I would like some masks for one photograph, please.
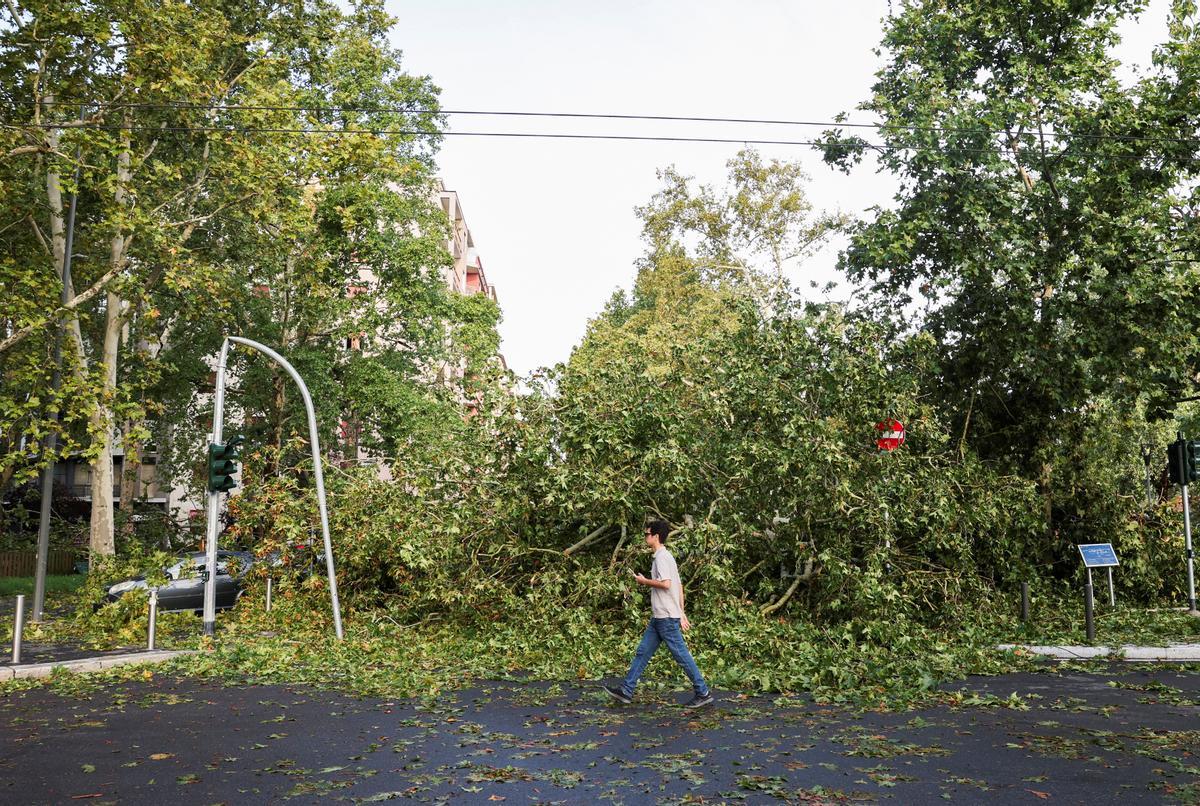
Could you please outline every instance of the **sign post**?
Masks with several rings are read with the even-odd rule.
[[[1194,554],[1192,544],[1188,484],[1181,486],[1182,493],[1185,535],[1185,548],[1188,577],[1188,592],[1189,614],[1193,616],[1200,616],[1200,612],[1197,608],[1194,577]]]
[[[1094,592],[1092,572],[1093,568],[1107,568],[1110,596],[1110,606],[1115,606],[1115,589],[1113,583],[1112,568],[1120,565],[1111,543],[1077,545],[1087,572],[1087,581],[1085,585],[1085,625],[1088,644],[1092,643],[1095,637],[1094,620]]]
[[[904,443],[906,433],[903,424],[893,418],[889,418],[876,423],[875,428],[877,433],[876,446],[881,453],[890,453]],[[885,505],[884,514],[890,531],[890,511]],[[885,549],[890,552],[890,532],[885,537]],[[885,560],[885,568],[890,569]]]
[[[215,588],[217,573],[217,558],[218,520],[220,513],[220,491],[212,489],[211,485],[207,485],[208,492],[206,526],[203,611],[203,626],[204,636],[215,637]],[[229,339],[224,339],[222,344],[217,366],[214,405],[213,428],[210,438],[210,444],[221,444],[223,437],[224,396],[226,380],[226,369],[229,347]]]

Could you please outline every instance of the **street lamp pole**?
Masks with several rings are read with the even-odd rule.
[[[253,348],[273,359],[284,368],[298,385],[306,410],[320,517],[324,543],[327,575],[336,637],[340,640],[344,638],[328,519],[322,463],[315,412],[307,386],[297,371],[279,353],[260,343],[246,338],[230,336],[223,343],[218,366],[212,443],[222,444],[222,432],[226,362],[230,342]],[[217,516],[219,512],[219,493],[210,492],[208,501],[207,574],[204,602],[204,630],[206,635],[213,635],[215,626],[215,600],[217,533]]]

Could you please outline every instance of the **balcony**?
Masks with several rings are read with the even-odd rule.
[[[55,483],[55,492],[73,498],[90,499],[92,494],[92,489],[90,484],[77,484],[63,485]],[[115,501],[120,498],[120,484],[113,485],[113,497]]]

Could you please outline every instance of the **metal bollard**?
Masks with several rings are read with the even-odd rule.
[[[1095,639],[1094,609],[1093,586],[1090,580],[1085,584],[1085,618],[1086,640],[1089,645],[1093,644]]]
[[[16,595],[16,603],[15,618],[12,651],[12,663],[15,665],[21,663],[21,654],[23,631],[25,612],[25,595]]]
[[[1020,615],[1022,623],[1028,623],[1030,616],[1030,605],[1029,582],[1021,582],[1021,596]]]
[[[158,604],[158,600],[157,589],[151,589],[149,604],[148,650],[152,651],[155,650],[156,638],[156,628]]]
[[[266,612],[270,612],[272,605],[273,578],[269,577],[267,581],[266,591],[265,608]]]

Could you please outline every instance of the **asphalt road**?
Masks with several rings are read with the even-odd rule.
[[[725,694],[708,710],[691,715],[674,706],[688,694],[640,695],[634,706],[614,705],[594,684],[487,683],[431,701],[363,699],[319,690],[270,686],[234,688],[172,677],[112,685],[88,695],[65,696],[42,688],[0,698],[0,803],[238,803],[344,801],[632,803],[826,802],[889,800],[896,803],[1200,803],[1200,673],[1124,666],[1104,674],[1048,673],[973,679],[962,684],[964,704],[899,713],[857,713],[849,709]],[[985,704],[1015,692],[1025,696],[1026,710]]]

